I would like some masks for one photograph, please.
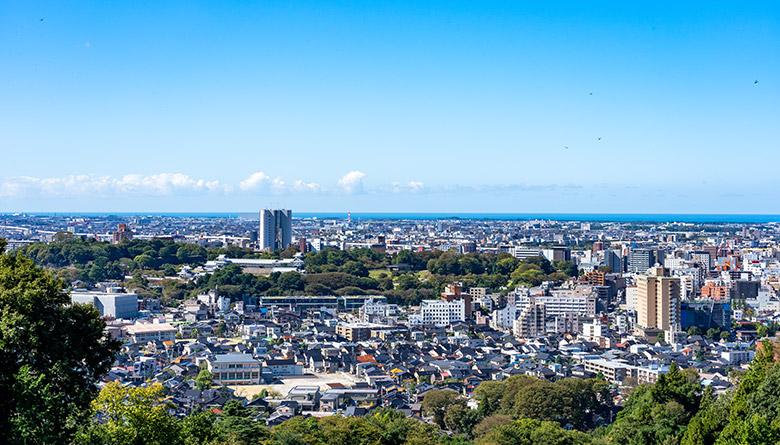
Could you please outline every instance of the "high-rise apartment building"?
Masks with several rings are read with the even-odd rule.
[[[547,314],[545,308],[545,304],[536,302],[532,300],[532,302],[524,308],[514,323],[514,333],[516,338],[532,338],[540,335],[544,335],[546,330],[546,318]]]
[[[619,250],[604,250],[604,264],[609,267],[613,273],[618,273],[622,274],[624,271],[623,263],[623,259],[621,255]]]
[[[273,251],[286,248],[291,244],[292,236],[292,210],[276,210],[264,209],[260,211],[260,231],[258,240],[260,249]]]
[[[668,276],[668,270],[661,267],[651,269],[651,274],[637,276],[637,322],[640,327],[647,329],[669,330],[680,326],[680,300],[681,288],[680,278]]]

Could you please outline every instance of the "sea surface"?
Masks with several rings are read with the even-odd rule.
[[[533,220],[537,219],[569,221],[659,222],[720,223],[757,223],[780,222],[780,215],[750,214],[693,214],[641,213],[461,213],[455,212],[447,213],[387,212],[354,212],[350,214],[353,221],[378,219],[409,220],[463,219],[476,220]],[[231,218],[246,217],[257,214],[257,212],[79,212],[59,213],[28,213],[32,215],[105,216],[111,215],[124,217],[131,216],[156,216],[202,218]],[[347,219],[347,212],[292,212],[295,218]]]

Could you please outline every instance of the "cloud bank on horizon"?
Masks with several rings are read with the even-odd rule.
[[[72,175],[42,178],[29,176],[17,176],[0,179],[0,197],[11,198],[66,197],[95,196],[108,198],[127,195],[144,196],[210,195],[219,194],[229,195],[240,194],[319,194],[323,193],[342,194],[419,192],[426,189],[421,181],[411,181],[407,183],[394,182],[369,189],[362,183],[367,174],[356,169],[345,174],[332,186],[325,186],[315,182],[307,182],[301,179],[297,179],[288,184],[281,176],[272,177],[261,170],[234,184],[227,183],[214,179],[195,178],[183,173],[161,173],[148,175],[128,174],[118,177],[107,175]]]

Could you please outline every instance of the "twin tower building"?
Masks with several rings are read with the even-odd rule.
[[[292,241],[292,210],[286,209],[280,209],[274,210],[268,209],[264,209],[259,212],[260,229],[258,239],[258,243],[261,250],[267,250],[271,251],[288,248]]]

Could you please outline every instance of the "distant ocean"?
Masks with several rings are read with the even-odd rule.
[[[665,214],[597,213],[434,213],[392,213],[354,212],[350,215],[353,221],[379,219],[404,220],[463,219],[476,220],[527,220],[542,219],[546,220],[620,222],[658,222],[723,223],[757,223],[780,222],[780,215],[738,214]],[[57,212],[35,213],[31,215],[104,216],[112,215],[124,217],[131,216],[155,216],[209,218],[231,218],[246,217],[257,214],[253,212]],[[297,213],[293,210],[293,216],[297,218],[342,219],[347,219],[347,212],[303,212]]]

